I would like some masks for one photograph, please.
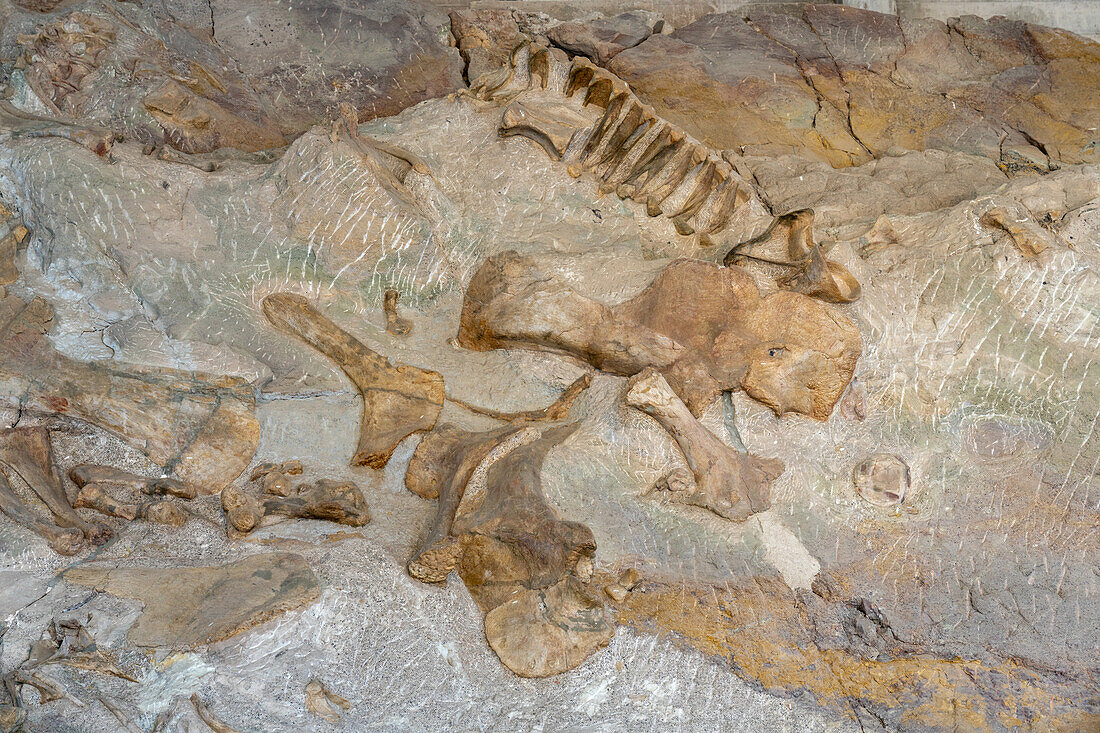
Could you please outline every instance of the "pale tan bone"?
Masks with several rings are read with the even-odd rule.
[[[86,521],[77,514],[70,503],[54,461],[49,431],[44,427],[0,429],[0,465],[18,474],[45,503],[59,526],[79,529],[91,544],[104,544],[112,535],[111,527]]]
[[[8,285],[17,281],[19,277],[19,273],[15,264],[16,250],[30,232],[23,224],[17,224],[8,231],[0,240],[0,286]]]
[[[394,335],[403,336],[411,332],[412,328],[412,323],[398,314],[397,307],[399,296],[398,290],[390,289],[385,291],[383,305],[384,314],[386,323],[386,331]]]
[[[93,464],[81,464],[69,470],[69,476],[77,486],[81,488],[90,483],[118,486],[139,491],[144,494],[152,496],[171,496],[187,500],[193,499],[198,495],[194,487],[168,477],[156,478],[143,477],[117,468]]]
[[[705,246],[714,243],[710,236],[727,227],[734,210],[755,197],[754,190],[723,160],[721,154],[687,135],[684,131],[657,116],[654,110],[640,101],[620,78],[580,56],[568,63],[558,52],[535,43],[517,46],[509,65],[496,77],[471,89],[479,98],[507,103],[500,124],[501,137],[516,135],[529,138],[542,147],[551,158],[562,161],[573,178],[590,171],[599,181],[600,194],[615,191],[620,198],[632,199],[644,205],[651,216],[667,215],[681,234],[700,233],[699,243]],[[678,203],[664,212],[662,204],[670,197]]]
[[[83,532],[76,528],[60,527],[42,520],[22,502],[12,489],[2,469],[0,469],[0,511],[17,523],[44,537],[48,545],[57,553],[68,556],[78,554],[85,546]]]
[[[250,477],[251,482],[260,481],[264,493],[284,497],[289,496],[292,490],[291,476],[300,475],[304,470],[301,462],[295,459],[281,463],[263,463],[253,468]]]
[[[448,396],[448,401],[455,403],[472,412],[499,420],[511,422],[515,421],[534,422],[561,420],[567,415],[573,403],[591,385],[591,374],[584,374],[568,386],[554,403],[544,408],[519,412],[505,412],[473,405],[464,401]]]
[[[106,490],[106,484],[88,483],[81,488],[74,506],[78,508],[88,508],[107,515],[130,521],[138,518],[175,527],[179,527],[186,523],[186,515],[170,500],[160,500],[128,504],[116,501]]]
[[[838,263],[826,260],[821,251],[820,245],[816,245],[806,259],[788,275],[777,279],[777,284],[786,289],[832,303],[852,303],[861,296],[861,286],[852,274],[844,267]]]
[[[740,268],[719,266],[695,260],[675,260],[639,295],[612,308],[572,290],[534,258],[508,251],[488,258],[471,279],[461,313],[458,344],[470,349],[527,348],[564,352],[582,359],[601,370],[629,377],[650,366],[659,370],[697,417],[724,391],[742,389],[780,415],[791,410],[825,420],[850,381],[862,347],[859,332],[847,317],[827,305],[799,293],[780,291],[762,298],[750,274]]]
[[[652,369],[647,369],[630,379],[625,397],[626,402],[655,418],[676,441],[695,479],[695,490],[690,492],[675,492],[678,501],[705,508],[726,519],[741,521],[770,507],[770,486],[783,470],[781,462],[740,453],[720,440],[700,423],[673,391],[660,373]]]
[[[107,156],[115,140],[115,136],[113,132],[100,128],[82,125],[75,122],[38,115],[21,110],[5,100],[0,100],[0,126],[9,131],[13,138],[56,137],[66,139],[78,144],[102,157]]]
[[[189,698],[199,718],[215,733],[238,733],[240,732],[224,723],[213,714],[205,703],[202,702],[197,693],[193,693]]]
[[[265,518],[296,518],[326,520],[354,527],[365,526],[371,519],[368,507],[360,489],[353,483],[321,479],[309,484],[300,484],[292,495],[286,497],[269,495],[261,499],[251,495],[235,485],[228,486],[222,493],[222,506],[231,527],[241,533],[247,533],[258,527]]]
[[[1054,241],[1050,234],[1024,214],[1013,214],[1003,207],[998,206],[991,209],[983,214],[980,218],[980,223],[987,228],[1000,230],[1006,233],[1008,238],[1024,257],[1031,259],[1035,259],[1047,249],[1054,246]]]
[[[360,392],[364,401],[359,445],[351,464],[379,468],[384,467],[398,444],[410,435],[431,429],[436,422],[444,400],[444,385],[442,377],[436,372],[405,365],[394,366],[384,357],[371,350],[312,307],[304,297],[288,293],[276,293],[263,299],[263,310],[269,320],[278,328],[301,339],[336,362]]]
[[[13,670],[12,678],[17,684],[30,686],[38,690],[41,704],[60,699],[67,699],[78,707],[86,706],[82,701],[70,694],[58,681],[51,678],[40,671],[29,672],[22,669]]]
[[[305,687],[307,710],[333,723],[339,722],[340,714],[335,707],[338,707],[346,711],[351,707],[351,703],[345,698],[331,691],[318,679],[313,679]]]
[[[485,624],[486,636],[490,645],[507,667],[522,677],[545,677],[561,673],[574,668],[611,641],[616,628],[604,603],[573,576],[567,576],[551,587],[526,590],[510,602],[499,605],[486,615]]]
[[[0,383],[5,385],[0,402],[30,412],[61,413],[98,425],[139,449],[163,470],[194,486],[201,493],[214,493],[241,474],[250,461],[258,443],[259,425],[254,415],[254,390],[244,379],[199,375],[175,370],[154,368],[120,370],[116,366],[74,361],[56,351],[45,335],[53,316],[52,308],[40,298],[27,303],[10,294],[0,298]]]

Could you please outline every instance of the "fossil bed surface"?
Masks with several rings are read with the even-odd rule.
[[[76,511],[113,529],[111,541],[62,556],[40,535],[0,513],[0,675],[22,692],[19,706],[0,693],[2,731],[201,731],[210,713],[234,731],[423,730],[1098,730],[1100,710],[1100,44],[1067,31],[1000,19],[912,20],[839,6],[790,4],[726,14],[709,4],[457,3],[312,0],[92,1],[0,0],[0,67],[6,91],[0,112],[0,303],[48,303],[36,352],[0,307],[0,430],[47,426],[60,475],[85,462],[148,476],[206,477],[240,460],[222,483],[257,494],[266,462],[301,461],[293,482],[354,482],[369,508],[369,524],[326,521],[269,492],[263,513],[298,517],[239,530],[223,492],[181,502],[183,526]],[[677,498],[675,480],[703,483],[669,429],[624,398],[630,374],[551,349],[468,348],[463,297],[485,261],[512,251],[570,297],[617,315],[679,257],[721,266],[730,247],[765,233],[776,215],[812,208],[813,234],[832,267],[858,282],[857,297],[818,306],[855,325],[862,347],[846,388],[822,421],[796,410],[779,415],[747,385],[678,419],[731,449],[782,464],[767,506],[740,522]],[[363,465],[364,399],[397,422],[401,411],[309,337],[270,316],[273,293],[298,294],[351,342],[446,386],[436,423],[489,432],[504,424],[465,405],[505,412],[541,410],[586,373],[591,380],[568,409],[572,428],[534,467],[537,488],[554,517],[587,526],[596,545],[591,567],[565,573],[601,598],[614,635],[544,679],[517,675],[488,630],[502,621],[464,571],[432,584],[412,578],[410,561],[436,523],[437,502],[405,487],[424,426],[394,433],[392,457]],[[720,227],[675,192],[656,210],[625,188],[601,187],[611,169],[573,165],[555,131],[600,120],[601,104],[557,99],[520,46],[575,69],[628,86],[652,131],[671,124],[742,194]],[[112,413],[121,400],[140,412],[142,394],[220,408],[234,398],[255,415],[188,431]],[[489,503],[495,462],[549,430],[533,420],[475,468],[464,491]],[[36,641],[79,627],[96,642],[62,660],[33,666]],[[780,265],[740,261],[766,299],[788,282]],[[13,492],[43,523],[52,521],[27,482],[9,471]],[[128,397],[106,374],[142,374],[149,391]],[[105,395],[89,404],[49,391],[62,382]],[[549,133],[501,133],[520,112]],[[179,449],[166,461],[140,429]],[[18,681],[35,670],[64,694]],[[710,295],[701,291],[675,307],[694,314]],[[398,291],[396,315],[382,308],[388,290]]]

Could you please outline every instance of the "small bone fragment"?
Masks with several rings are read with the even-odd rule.
[[[626,394],[626,402],[654,417],[672,436],[679,446],[695,478],[696,490],[683,498],[682,502],[706,508],[727,519],[741,521],[770,507],[770,486],[783,470],[781,462],[740,453],[723,443],[701,424],[672,390],[662,375],[654,369],[647,369],[630,380]]]
[[[29,509],[13,491],[3,471],[0,469],[0,511],[17,523],[43,536],[54,551],[62,555],[75,555],[84,548],[84,535],[78,528],[63,528],[41,520],[34,512]]]
[[[621,572],[618,578],[617,583],[628,591],[633,589],[641,582],[641,575],[637,569],[633,568],[629,568]]]
[[[99,545],[110,539],[112,532],[109,526],[87,522],[75,512],[66,494],[54,461],[49,431],[44,427],[0,429],[0,464],[5,465],[19,475],[43,501],[50,510],[59,526],[78,528],[91,543]]]
[[[10,294],[0,297],[0,384],[7,385],[0,395],[0,403],[24,410],[64,414],[96,424],[138,448],[166,472],[194,485],[200,493],[215,493],[238,476],[250,462],[258,442],[259,426],[254,414],[255,400],[253,389],[245,380],[232,377],[215,377],[168,369],[146,368],[127,372],[117,366],[75,361],[57,352],[46,336],[54,312],[44,300],[37,298],[28,303]]]
[[[988,228],[1001,230],[1007,233],[1009,239],[1025,258],[1034,259],[1054,243],[1052,238],[1042,227],[1035,223],[1028,216],[1015,216],[1002,207],[994,207],[981,216],[980,223]]]
[[[376,468],[385,467],[397,445],[409,435],[431,429],[435,424],[444,400],[444,385],[442,377],[436,372],[405,365],[395,367],[384,357],[371,350],[312,307],[304,297],[288,293],[277,293],[266,297],[263,302],[263,309],[269,320],[278,328],[302,339],[337,363],[362,394],[364,404],[359,447],[351,463]]]
[[[398,314],[397,307],[399,296],[398,290],[393,289],[385,290],[383,305],[386,324],[385,329],[390,333],[394,335],[403,336],[411,332],[412,328],[412,323]]]
[[[264,463],[255,467],[251,473],[250,480],[261,482],[264,493],[285,497],[289,495],[292,489],[290,476],[299,475],[304,471],[301,461],[295,460],[279,463]]]
[[[591,375],[585,374],[578,378],[567,387],[555,402],[545,408],[512,413],[498,411],[473,405],[451,397],[446,398],[472,412],[496,419],[510,422],[515,421],[534,422],[562,420],[567,416],[572,405],[580,394],[584,392],[591,385]]]
[[[820,245],[815,245],[810,254],[791,274],[777,279],[777,284],[784,288],[829,302],[838,303],[852,303],[861,296],[861,286],[852,274],[844,267],[838,263],[826,260],[821,251]]]
[[[489,611],[485,619],[486,636],[490,645],[508,668],[522,677],[546,677],[572,669],[610,642],[615,632],[615,626],[604,604],[590,594],[581,582],[572,576],[567,576],[548,588],[530,589]]]
[[[873,226],[861,239],[860,255],[865,258],[890,247],[898,244],[897,232],[887,216],[883,213],[878,218]]]
[[[313,679],[305,686],[306,698],[306,708],[311,712],[333,723],[339,722],[340,714],[334,706],[338,706],[346,711],[350,708],[351,704],[347,699],[330,691],[319,679]]]
[[[238,733],[240,732],[219,720],[200,699],[197,693],[193,693],[189,698],[199,718],[215,733]]]
[[[859,496],[875,506],[886,507],[897,505],[904,501],[910,486],[910,473],[908,465],[898,455],[883,453],[869,455],[853,468],[853,484]]]
[[[99,696],[99,701],[119,722],[122,727],[121,730],[127,733],[145,733],[142,729],[134,723],[117,702],[113,701],[105,696]]]
[[[112,485],[139,490],[146,495],[155,496],[172,496],[188,500],[194,499],[197,493],[194,487],[171,478],[149,478],[136,475],[118,468],[93,464],[81,464],[69,470],[69,476],[78,487],[82,487],[89,483]]]
[[[620,603],[626,599],[629,594],[629,591],[618,583],[612,583],[605,586],[605,593],[613,600]]]

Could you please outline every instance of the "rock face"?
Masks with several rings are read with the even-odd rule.
[[[714,147],[735,149],[747,155],[775,156],[792,153],[841,167],[859,165],[899,150],[946,150],[981,156],[1009,169],[1093,162],[1100,156],[1088,120],[1100,117],[1100,98],[1086,76],[1100,73],[1100,45],[1065,31],[1000,19],[986,21],[970,16],[948,22],[902,18],[836,5],[806,5],[801,16],[750,14],[746,20],[733,13],[709,15],[666,36],[656,36],[615,56],[608,66],[663,115]]]
[[[704,3],[651,3],[675,28],[667,34],[617,0],[582,7],[573,3],[97,3],[0,3],[0,456],[0,715],[5,724],[42,730],[193,729],[196,723],[267,730],[390,729],[518,729],[1095,730],[1100,716],[1095,686],[1100,379],[1100,166],[1096,162],[1097,45],[1062,31],[1003,20],[912,21],[834,5],[791,7],[793,15],[708,13]]]

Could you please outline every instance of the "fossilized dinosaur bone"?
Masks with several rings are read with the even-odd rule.
[[[44,537],[51,548],[62,555],[74,555],[84,548],[84,537],[82,532],[75,528],[63,528],[42,520],[22,502],[12,489],[3,471],[0,469],[0,510],[12,520]]]
[[[695,260],[674,260],[639,296],[613,307],[583,296],[557,280],[533,258],[507,252],[488,258],[470,281],[461,315],[458,344],[471,349],[530,348],[566,352],[604,371],[629,377],[650,366],[659,370],[697,417],[722,391],[742,389],[780,415],[791,410],[825,420],[850,380],[862,346],[858,330],[842,313],[803,294],[781,291],[762,298],[751,276],[741,268],[719,266]]]
[[[48,304],[39,298],[28,303],[10,295],[0,298],[0,384],[4,384],[0,402],[46,414],[63,413],[100,426],[138,448],[165,471],[194,486],[200,493],[214,493],[241,474],[250,461],[258,443],[259,426],[254,415],[254,392],[243,379],[200,375],[169,369],[119,369],[106,364],[73,361],[56,351],[45,336],[54,313]]]
[[[0,127],[9,131],[13,138],[28,137],[57,137],[67,139],[80,145],[102,157],[108,154],[116,138],[113,132],[99,128],[82,125],[74,121],[67,121],[35,114],[21,110],[5,100],[0,100]]]
[[[650,367],[631,378],[625,397],[627,403],[654,417],[676,441],[695,479],[695,491],[679,492],[678,501],[708,509],[728,520],[741,521],[753,514],[770,508],[770,484],[782,473],[783,465],[779,461],[742,454],[720,440],[700,423],[673,391],[660,373]]]
[[[106,515],[132,521],[138,518],[180,528],[186,521],[186,515],[170,500],[143,501],[135,504],[119,502],[112,497],[104,484],[88,483],[80,489],[77,499],[74,503],[74,507],[92,509]]]
[[[560,50],[529,43],[514,50],[510,64],[495,77],[471,90],[479,97],[507,103],[500,126],[501,137],[524,135],[540,145],[551,157],[566,164],[574,178],[588,170],[599,180],[600,194],[614,191],[619,197],[643,203],[649,215],[669,217],[683,236],[698,233],[701,246],[712,244],[710,236],[726,228],[735,212],[756,195],[726,157],[659,117],[651,107],[641,102],[621,79],[579,56],[571,60]]]
[[[591,374],[584,374],[569,385],[554,403],[544,408],[518,412],[504,412],[474,405],[448,395],[447,400],[461,406],[469,411],[495,419],[511,422],[516,421],[532,422],[551,421],[564,419],[575,401],[591,384]]]
[[[253,468],[249,479],[254,482],[260,480],[264,493],[284,497],[289,496],[291,492],[291,476],[301,475],[304,469],[302,463],[297,459],[279,463],[266,463],[260,464]]]
[[[397,307],[399,295],[398,291],[394,289],[385,290],[383,306],[387,332],[400,336],[406,335],[412,331],[412,323],[398,314]]]
[[[18,474],[45,503],[59,526],[79,529],[87,540],[94,544],[104,544],[112,535],[111,527],[86,521],[76,513],[67,496],[55,463],[48,429],[44,427],[21,427],[0,430],[0,467]]]
[[[143,477],[118,468],[94,464],[81,464],[70,469],[69,476],[78,487],[82,488],[88,484],[102,484],[118,486],[139,491],[150,496],[171,496],[192,501],[197,495],[196,489],[192,486],[168,477],[156,478]]]
[[[303,483],[287,496],[267,495],[261,498],[252,495],[236,485],[227,486],[221,494],[222,506],[231,527],[238,532],[247,533],[264,524],[265,517],[277,520],[288,518],[320,519],[356,527],[365,526],[371,519],[368,507],[360,489],[352,482],[321,479],[311,483]]]
[[[791,272],[775,281],[781,287],[829,302],[851,303],[861,296],[861,286],[849,270],[838,263],[825,258],[822,245],[816,242],[813,229],[814,213],[813,209],[800,209],[776,218],[761,235],[736,245],[728,251],[723,261],[726,266],[739,265],[755,261],[793,268]]]
[[[371,350],[312,307],[304,297],[289,293],[276,293],[263,299],[263,310],[267,317],[276,327],[303,340],[336,362],[357,388],[363,399],[360,441],[352,463],[378,469],[385,466],[397,445],[409,435],[431,429],[435,424],[444,401],[444,385],[442,377],[436,372],[405,365],[395,367],[384,357]]]

